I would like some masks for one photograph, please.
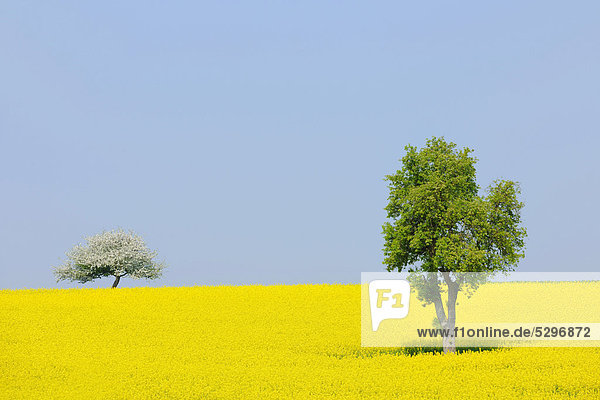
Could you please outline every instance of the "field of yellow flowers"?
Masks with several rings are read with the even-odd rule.
[[[412,399],[450,399],[511,398],[546,399],[573,398],[600,399],[600,350],[596,348],[518,348],[444,355],[432,352],[405,354],[398,349],[360,348],[360,285],[296,285],[292,286],[269,286],[38,290],[1,290],[0,298],[0,399],[7,399],[279,399],[283,398]]]

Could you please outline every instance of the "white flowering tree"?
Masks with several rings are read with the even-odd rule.
[[[136,279],[155,279],[161,277],[165,264],[153,260],[158,253],[150,250],[140,236],[131,231],[127,232],[120,229],[102,233],[86,238],[86,244],[78,244],[65,254],[69,260],[64,264],[54,268],[54,273],[58,281],[67,280],[85,283],[102,277],[111,276],[116,278],[111,288],[116,288],[122,277],[127,276]]]

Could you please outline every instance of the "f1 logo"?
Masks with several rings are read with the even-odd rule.
[[[377,331],[381,322],[386,319],[400,319],[404,318],[408,315],[410,296],[410,286],[407,280],[374,280],[369,283],[369,293],[372,327],[372,331]]]

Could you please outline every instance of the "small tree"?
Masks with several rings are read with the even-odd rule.
[[[155,279],[161,276],[165,265],[161,263],[153,261],[157,253],[148,249],[142,238],[131,231],[127,232],[120,230],[105,232],[86,238],[86,245],[78,244],[66,253],[68,261],[64,264],[55,268],[54,273],[58,281],[67,280],[85,283],[107,275],[116,277],[112,287],[116,289],[122,277],[129,276],[135,279],[145,278],[150,279]]]
[[[471,149],[456,150],[456,144],[435,137],[427,141],[426,147],[420,150],[410,145],[405,147],[406,154],[402,159],[403,168],[392,175],[386,176],[390,192],[386,215],[391,221],[383,224],[385,263],[388,271],[401,271],[407,266],[409,272],[426,272],[420,286],[427,289],[421,297],[426,302],[434,302],[438,320],[443,327],[454,331],[456,316],[455,307],[457,294],[463,281],[454,277],[464,278],[464,274],[452,274],[464,272],[479,272],[512,271],[522,257],[526,230],[520,226],[521,220],[520,211],[524,204],[516,199],[520,191],[516,182],[497,179],[487,190],[487,195],[480,196],[476,181],[475,158],[470,156]],[[447,286],[447,314],[438,291],[437,274],[442,276]],[[455,350],[454,338],[444,338],[444,348],[446,352]]]

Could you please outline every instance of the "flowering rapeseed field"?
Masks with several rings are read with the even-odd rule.
[[[398,349],[360,348],[360,285],[298,285],[284,286],[39,290],[0,290],[0,399],[7,399],[279,399],[283,398],[412,399],[446,399],[513,398],[548,399],[569,398],[600,399],[600,350],[596,348],[517,348],[446,355],[433,353],[404,354]]]

